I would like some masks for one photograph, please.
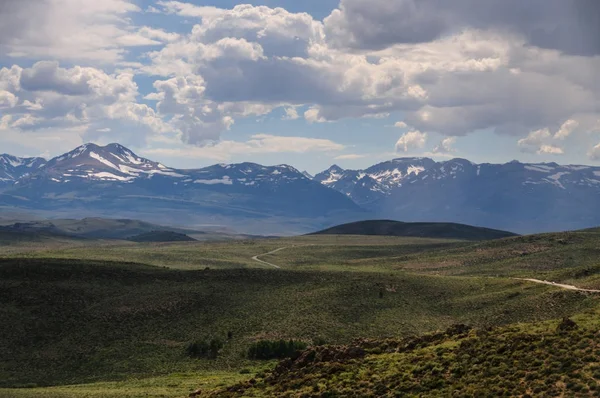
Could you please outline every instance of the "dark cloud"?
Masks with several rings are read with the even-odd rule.
[[[425,43],[469,27],[494,30],[511,33],[524,38],[531,45],[549,49],[556,49],[572,55],[600,55],[600,0],[483,0],[373,0],[368,2],[361,0],[342,0],[339,9],[326,19],[327,34],[339,45],[363,49],[382,49],[397,43]]]
[[[38,19],[37,15],[43,15],[46,11],[49,5],[49,0],[0,0],[0,47],[12,43],[29,32],[31,28],[35,26]]]
[[[90,87],[86,78],[80,74],[75,74],[65,69],[59,68],[58,62],[46,61],[36,63],[32,68],[22,70],[20,83],[22,88],[29,91],[51,91],[66,95],[84,95],[92,93]]]

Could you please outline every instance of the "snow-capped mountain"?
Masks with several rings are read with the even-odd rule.
[[[391,217],[399,217],[404,220],[435,221],[456,221],[499,228],[507,228],[521,233],[576,229],[600,225],[600,167],[572,165],[561,166],[555,163],[541,164],[525,164],[514,161],[506,164],[475,164],[463,159],[454,159],[449,161],[438,163],[417,176],[411,176],[399,187],[375,204],[382,212]]]
[[[352,221],[365,212],[349,198],[310,179],[289,165],[265,166],[252,163],[222,164],[191,170],[175,169],[139,156],[132,151],[118,144],[103,146],[87,144],[53,159],[32,171],[10,181],[0,187],[0,205],[55,212],[74,211],[81,216],[104,216],[134,218],[165,224],[193,225],[197,223],[208,223],[234,227],[238,231],[256,233],[305,232],[332,224],[327,220]],[[272,226],[258,220],[284,220]],[[260,224],[258,228],[244,230],[253,223]]]
[[[440,163],[424,158],[405,158],[379,164],[365,170],[344,170],[336,165],[317,175],[315,180],[348,196],[357,203],[381,217],[409,221],[449,221],[509,230],[524,233],[585,228],[600,225],[600,167],[573,165],[562,166],[555,163],[541,164],[525,164],[514,161],[506,164],[476,164],[464,159],[454,159]]]
[[[35,172],[46,164],[46,160],[38,157],[26,158],[21,158],[6,154],[0,154],[0,184],[9,184],[14,182],[27,175]]]
[[[47,162],[40,173],[34,174],[31,178],[45,178],[57,183],[64,183],[72,181],[108,181],[131,182],[139,178],[149,178],[155,175],[163,175],[175,177],[184,177],[173,170],[163,165],[138,156],[130,150],[118,144],[110,144],[104,147],[93,144],[85,144],[68,153],[54,158]]]
[[[361,205],[367,205],[388,195],[395,188],[399,187],[405,179],[413,175],[417,176],[435,164],[433,160],[426,158],[400,158],[385,162],[375,165],[365,170],[345,170],[336,165],[323,172],[316,175],[314,180],[345,194],[357,203]]]

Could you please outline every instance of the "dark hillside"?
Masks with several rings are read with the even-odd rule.
[[[453,223],[441,223],[419,222],[409,223],[387,220],[369,220],[340,225],[313,234],[342,235],[364,235],[395,236],[433,238],[455,239],[466,240],[490,240],[516,236],[516,234],[510,232]]]
[[[169,231],[150,231],[152,232],[145,233],[131,237],[128,240],[135,242],[192,242],[197,240],[192,238],[185,234]]]

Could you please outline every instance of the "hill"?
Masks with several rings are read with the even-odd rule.
[[[192,238],[187,235],[170,231],[152,231],[138,235],[128,238],[128,240],[135,242],[193,242],[198,240]]]
[[[358,340],[349,345],[314,347],[298,354],[292,359],[284,360],[272,371],[260,373],[254,378],[206,396],[217,397],[334,397],[352,396],[373,397],[419,396],[424,397],[519,396],[523,397],[542,396],[597,396],[599,391],[600,368],[597,361],[597,324],[600,319],[597,313],[577,316],[576,321],[565,318],[561,321],[527,324],[498,328],[473,329],[464,325],[455,325],[443,332],[396,340]]]
[[[320,231],[313,234],[320,235],[363,235],[394,236],[449,239],[466,240],[490,240],[516,236],[516,234],[509,232],[485,228],[453,223],[431,223],[423,222],[409,223],[387,220],[369,220],[340,225]]]

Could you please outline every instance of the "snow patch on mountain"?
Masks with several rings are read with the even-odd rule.
[[[194,183],[196,184],[215,185],[219,184],[228,185],[233,185],[233,182],[230,177],[226,176],[221,179],[203,180],[195,180]]]
[[[532,164],[534,165],[526,165],[524,166],[526,170],[540,172],[545,173],[549,173],[553,171],[555,169],[554,168],[549,166],[543,165],[538,165]]]

